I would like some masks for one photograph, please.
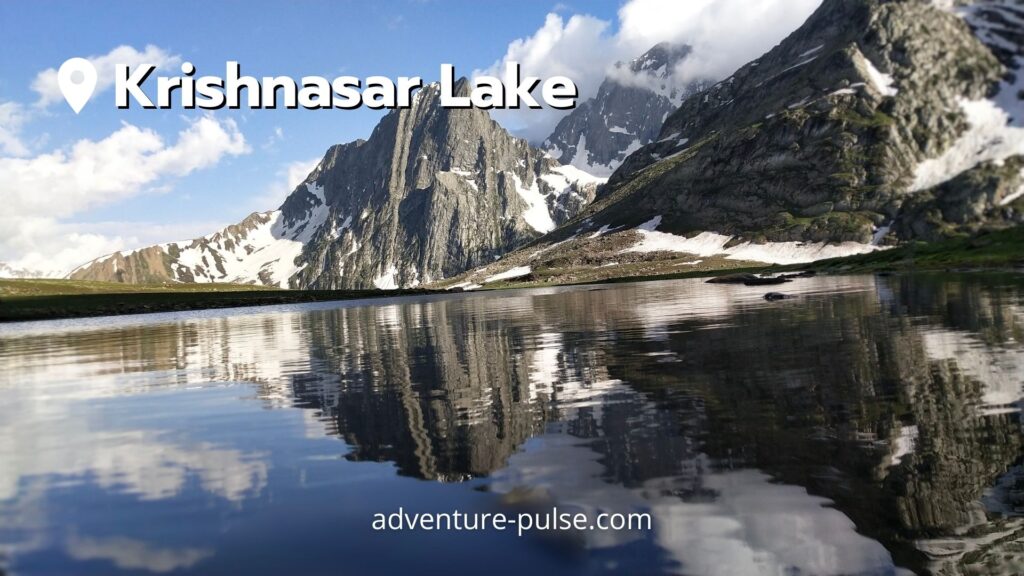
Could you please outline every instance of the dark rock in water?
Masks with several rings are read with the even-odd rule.
[[[747,273],[743,273],[741,274],[730,274],[711,278],[705,283],[718,284],[743,284],[748,281],[757,280],[759,277],[753,274]]]
[[[737,274],[730,274],[709,279],[706,283],[717,284],[742,284],[747,286],[774,285],[790,282],[791,278],[804,277],[800,274],[783,275],[772,277],[764,277],[749,273],[741,273]]]
[[[794,297],[782,293],[774,292],[770,292],[764,295],[764,299],[768,301],[775,301],[788,299],[792,299]]]
[[[746,286],[776,285],[791,282],[790,278],[783,277],[755,277],[744,281],[743,284]]]
[[[776,277],[779,278],[791,279],[800,278],[809,278],[814,277],[818,274],[814,271],[802,271],[797,273],[787,274],[782,274]]]

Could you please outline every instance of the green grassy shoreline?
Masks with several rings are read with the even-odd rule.
[[[194,284],[138,285],[64,280],[0,280],[0,322],[68,318],[317,302],[413,295],[446,293],[446,290],[285,290],[243,285],[219,284],[200,285]],[[823,274],[844,274],[890,272],[989,270],[1024,270],[1024,226],[929,244],[913,243],[883,251],[798,265],[768,266],[609,278],[595,283],[611,283],[690,278],[742,273],[776,273],[810,269]],[[499,283],[486,289],[524,288],[551,284],[524,282]]]
[[[286,290],[232,284],[198,285],[130,285],[113,283],[60,280],[0,280],[0,322],[72,318],[254,306],[318,302],[419,294],[439,293],[428,290]]]

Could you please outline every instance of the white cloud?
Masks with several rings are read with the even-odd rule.
[[[693,54],[682,63],[678,72],[684,82],[697,78],[724,78],[746,63],[764,54],[802,24],[820,4],[821,0],[693,0],[685,2],[666,2],[662,0],[632,0],[619,10],[621,25],[619,40],[623,46],[641,52],[661,38],[677,42],[685,42],[693,47]]]
[[[54,219],[45,217],[19,217],[0,216],[1,235],[0,240],[0,253],[4,254],[7,263],[12,269],[24,271],[33,276],[60,277],[77,265],[103,254],[110,253],[123,248],[124,236],[109,237],[98,233],[86,233],[76,230],[74,226],[63,225]]]
[[[28,148],[20,136],[21,128],[27,120],[27,114],[22,105],[14,102],[0,102],[0,154],[15,156],[24,156],[29,154]]]
[[[147,186],[165,177],[178,177],[215,164],[225,155],[239,155],[249,151],[244,137],[232,119],[218,120],[209,115],[192,122],[180,133],[176,144],[168,146],[155,131],[124,123],[120,129],[100,141],[82,140],[71,146],[70,150],[59,150],[29,158],[0,158],[0,195],[4,200],[5,211],[7,215],[66,217],[83,210],[136,195]]]
[[[158,70],[167,70],[180,64],[182,59],[176,55],[172,55],[162,48],[149,44],[141,52],[130,46],[123,45],[115,48],[105,55],[97,55],[86,57],[97,69],[97,83],[93,96],[113,86],[115,78],[115,64],[128,64],[132,69],[143,64],[156,65]],[[37,74],[31,85],[32,89],[40,95],[36,106],[45,107],[64,100],[57,81],[57,68],[49,68]]]
[[[287,188],[289,192],[293,190],[306,179],[309,174],[315,169],[322,159],[318,157],[311,160],[293,162],[288,165],[286,170],[287,178]]]
[[[693,47],[693,53],[680,66],[675,76],[680,86],[698,78],[722,79],[747,62],[757,58],[802,24],[822,0],[630,0],[618,10],[618,27],[613,32],[612,23],[589,16],[574,15],[567,20],[554,13],[548,14],[542,27],[531,36],[511,42],[504,56],[490,67],[474,74],[497,74],[508,61],[519,61],[525,74],[544,78],[554,75],[565,75],[574,80],[580,90],[580,102],[596,94],[599,85],[617,61],[629,61],[660,42],[686,43]],[[567,110],[496,110],[494,116],[508,128],[534,141],[544,140]]]
[[[120,129],[99,141],[81,140],[66,150],[58,150],[28,158],[0,157],[0,196],[5,204],[0,220],[0,259],[15,268],[23,268],[58,275],[94,257],[120,249],[138,238],[126,236],[124,227],[92,229],[87,225],[65,223],[66,219],[98,206],[115,202],[158,188],[169,178],[182,177],[196,170],[213,166],[225,157],[247,153],[249,149],[244,137],[232,119],[218,120],[209,115],[191,122],[178,135],[177,142],[170,146],[154,131],[125,123]],[[117,229],[120,235],[110,236],[102,231]]]
[[[595,95],[608,67],[616,59],[607,57],[614,47],[613,39],[606,33],[611,23],[586,15],[573,15],[567,21],[557,14],[549,12],[542,27],[530,37],[515,40],[510,43],[504,57],[487,69],[474,71],[473,76],[485,74],[503,78],[506,62],[518,62],[522,67],[523,74],[545,78],[561,74],[573,80],[579,89],[579,103]],[[508,129],[533,141],[543,140],[567,111],[554,110],[546,107],[538,110],[496,110],[491,114]]]

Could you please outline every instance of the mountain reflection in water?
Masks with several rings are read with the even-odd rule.
[[[478,566],[492,573],[877,574],[1024,573],[1024,478],[1019,407],[1024,363],[1024,282],[1011,275],[864,277],[808,278],[785,286],[799,298],[765,303],[762,289],[680,281],[417,298],[0,326],[0,566],[13,573],[210,572],[293,573],[445,572],[453,565]],[[375,512],[549,509],[553,506],[589,513],[650,511],[651,531],[594,531],[557,537],[487,533],[374,533],[369,526]]]

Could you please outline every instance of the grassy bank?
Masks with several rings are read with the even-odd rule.
[[[888,250],[855,256],[818,261],[811,266],[818,271],[831,272],[938,270],[1016,268],[1024,267],[1024,225],[995,232],[984,233],[974,237],[957,238],[933,243],[915,242]]]
[[[430,293],[423,290],[399,290],[386,292],[375,290],[285,290],[245,285],[221,284],[186,284],[142,285],[64,280],[0,279],[0,321],[34,320],[175,311],[343,300],[396,295]]]

